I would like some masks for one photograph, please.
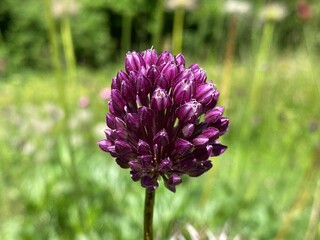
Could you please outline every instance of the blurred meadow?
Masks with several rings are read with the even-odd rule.
[[[226,106],[225,115],[230,118],[230,131],[220,140],[229,147],[224,155],[213,160],[213,169],[199,178],[185,178],[174,194],[165,189],[162,181],[156,195],[154,230],[155,239],[277,239],[320,240],[320,159],[320,2],[316,0],[257,1],[191,0],[116,0],[49,0],[37,1],[1,0],[0,7],[0,239],[30,239],[142,239],[144,188],[132,181],[128,170],[121,169],[111,157],[101,152],[96,143],[104,137],[105,120],[111,80],[124,65],[125,52],[142,51],[153,46],[157,51],[170,50],[175,54],[182,52],[186,57],[187,65],[197,63],[206,70],[208,79],[213,81],[221,93],[218,105]]]

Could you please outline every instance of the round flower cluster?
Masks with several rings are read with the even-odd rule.
[[[166,187],[175,193],[175,186],[181,183],[181,175],[186,174],[192,177],[197,177],[210,169],[212,164],[209,158],[223,153],[228,148],[218,142],[218,138],[224,134],[228,128],[229,120],[222,116],[224,108],[216,105],[220,94],[212,81],[206,82],[207,77],[205,71],[196,64],[186,67],[184,56],[180,54],[174,56],[167,51],[162,52],[159,56],[153,48],[140,53],[136,52],[127,53],[125,61],[125,71],[120,70],[112,80],[111,95],[109,102],[109,112],[106,116],[106,123],[108,127],[105,131],[106,139],[99,141],[98,145],[102,150],[111,154],[122,168],[130,168],[131,178],[135,181],[140,181],[142,186],[153,192],[158,186],[158,181],[161,176]]]

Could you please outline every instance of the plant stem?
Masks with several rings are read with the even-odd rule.
[[[153,238],[153,214],[155,195],[155,191],[151,192],[147,192],[149,191],[146,189],[145,198],[144,218],[144,240],[152,240]]]
[[[121,48],[122,54],[126,54],[131,48],[131,39],[132,21],[132,16],[128,15],[124,15],[123,14],[122,19],[121,44]]]
[[[74,50],[72,35],[69,16],[64,16],[61,21],[61,34],[64,52],[67,68],[69,79],[73,80],[75,78],[76,68],[76,62]]]
[[[152,43],[154,48],[159,51],[161,50],[161,35],[163,28],[164,10],[164,5],[163,0],[158,0],[156,9],[154,15],[154,25],[152,33]]]
[[[237,29],[237,21],[238,23],[237,15],[233,15],[230,21],[229,25],[227,41],[225,56],[223,67],[223,72],[221,84],[221,100],[220,100],[227,110],[228,110],[229,98],[229,94],[231,86],[230,85],[230,80],[231,78],[234,59],[236,41]]]
[[[184,17],[185,9],[183,8],[177,8],[174,13],[173,38],[173,53],[176,54],[180,53],[182,51],[183,39],[183,33]]]

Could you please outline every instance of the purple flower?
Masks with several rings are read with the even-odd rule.
[[[141,185],[149,191],[154,191],[158,186],[158,179],[162,178],[166,187],[175,193],[176,186],[182,182],[181,176],[185,174],[194,177],[200,176],[212,167],[210,157],[219,156],[228,148],[217,141],[227,130],[229,122],[228,118],[222,116],[224,108],[216,105],[220,93],[212,82],[206,82],[207,78],[205,71],[196,64],[186,67],[183,55],[174,56],[166,50],[158,56],[155,50],[150,49],[141,53],[135,52],[127,53],[125,61],[125,71],[120,70],[117,75],[112,81],[111,92],[111,98],[109,102],[109,112],[106,116],[106,123],[108,127],[105,131],[106,139],[99,141],[98,145],[102,150],[111,154],[122,168],[130,168],[131,178],[135,181],[140,181]]]

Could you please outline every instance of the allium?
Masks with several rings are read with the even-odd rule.
[[[196,64],[186,67],[184,57],[181,53],[175,56],[165,50],[158,56],[155,50],[150,49],[143,52],[128,52],[125,59],[125,70],[120,70],[112,80],[111,95],[109,102],[109,111],[106,115],[106,123],[108,127],[105,131],[106,139],[99,141],[98,145],[102,150],[111,154],[122,168],[129,168],[132,180],[137,181],[150,192],[154,191],[158,186],[158,180],[162,178],[166,187],[175,193],[176,185],[182,183],[181,176],[185,174],[194,177],[200,176],[212,167],[210,157],[219,156],[228,148],[217,140],[227,131],[229,120],[223,116],[224,107],[216,106],[219,96],[219,92],[212,81],[207,82],[206,72]]]

